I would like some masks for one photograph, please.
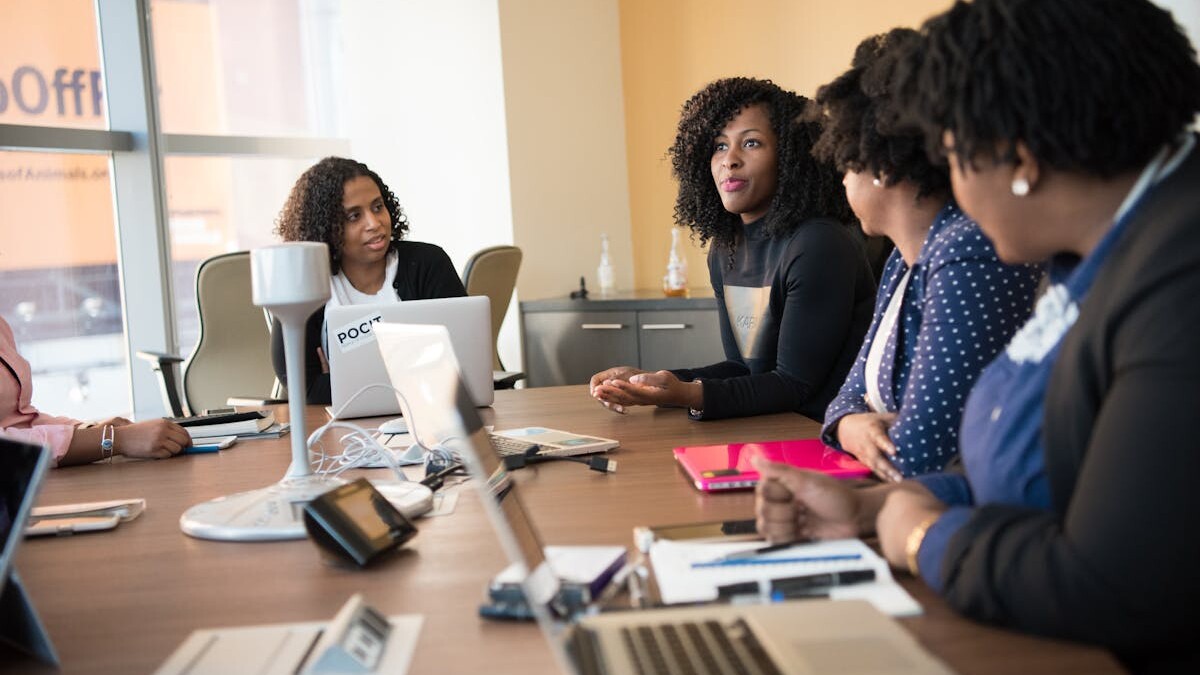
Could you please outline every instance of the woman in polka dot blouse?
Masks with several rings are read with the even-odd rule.
[[[979,228],[950,198],[948,170],[930,163],[920,132],[898,127],[889,84],[897,52],[918,33],[906,28],[869,38],[858,46],[850,70],[819,90],[809,116],[825,118],[824,131],[813,152],[843,169],[847,197],[867,234],[889,237],[897,246],[883,270],[872,322],[857,358],[838,395],[827,408],[822,436],[826,443],[856,456],[885,481],[941,470],[956,453],[959,427],[966,397],[982,369],[997,355],[1029,315],[1042,270],[1038,266],[1004,266]]]

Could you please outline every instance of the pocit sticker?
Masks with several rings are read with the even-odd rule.
[[[375,337],[372,330],[373,325],[382,321],[382,314],[376,314],[352,321],[332,331],[331,338],[335,345],[343,354],[375,342]]]

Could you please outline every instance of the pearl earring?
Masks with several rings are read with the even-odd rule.
[[[873,185],[876,187],[881,187],[882,185],[882,181],[877,177],[873,179]]]
[[[1030,188],[1029,182],[1024,178],[1015,178],[1011,185],[1011,191],[1014,196],[1021,197],[1028,195]]]

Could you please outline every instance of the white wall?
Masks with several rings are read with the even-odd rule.
[[[1153,0],[1156,4],[1167,9],[1173,13],[1175,20],[1186,30],[1195,48],[1200,49],[1200,3],[1196,0]]]
[[[498,14],[496,0],[344,0],[342,34],[345,55],[343,111],[354,157],[374,169],[396,194],[411,221],[410,239],[436,243],[447,251],[460,272],[470,254],[486,246],[514,243]],[[514,302],[500,338],[500,354],[508,367],[519,367],[518,322]]]
[[[411,238],[443,245],[460,270],[471,252],[490,245],[512,243],[522,247],[525,257],[518,283],[518,297],[534,299],[567,295],[584,275],[595,290],[601,232],[609,235],[618,289],[633,288],[633,275],[617,0],[343,0],[345,118],[354,156],[374,168],[394,190],[412,220]],[[508,368],[520,368],[517,303],[513,302],[500,337],[500,354]]]

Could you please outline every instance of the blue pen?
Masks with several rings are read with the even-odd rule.
[[[824,555],[797,557],[773,558],[740,558],[691,563],[692,569],[751,565],[767,565],[793,563],[828,562],[858,560],[862,558],[861,554],[839,554],[835,555]]]
[[[195,454],[216,453],[220,451],[220,446],[215,444],[211,444],[209,445],[195,445],[189,446],[183,449],[180,454],[186,455]]]

